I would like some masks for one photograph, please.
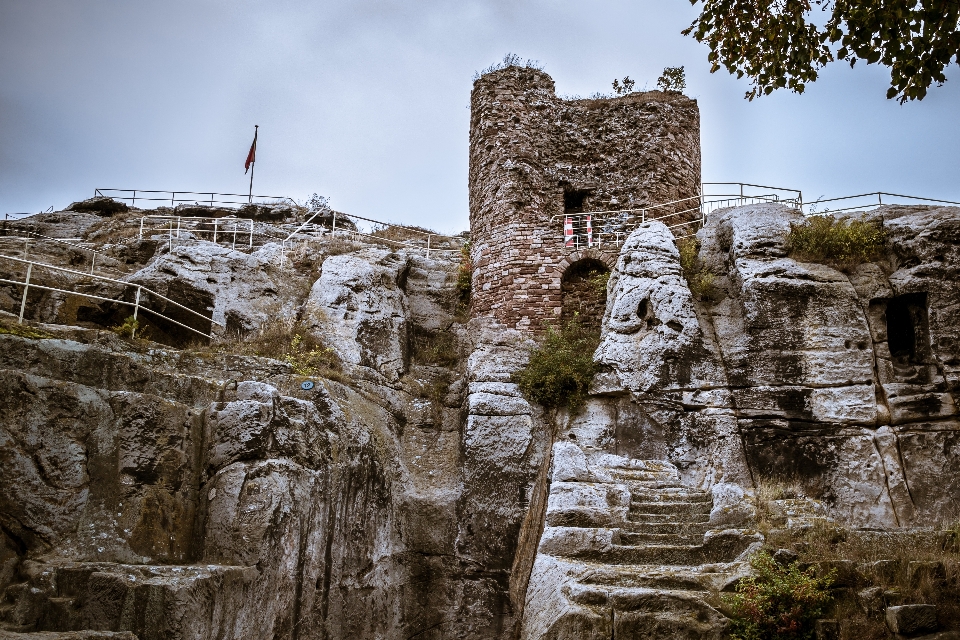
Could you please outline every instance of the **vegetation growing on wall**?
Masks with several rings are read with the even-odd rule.
[[[590,383],[596,371],[596,366],[593,361],[593,354],[600,341],[599,331],[589,331],[582,328],[579,318],[575,317],[558,329],[550,325],[546,326],[543,343],[532,351],[527,366],[511,375],[511,380],[517,383],[525,396],[548,409],[566,406],[575,411],[583,406]]]
[[[111,327],[110,330],[122,337],[133,338],[139,332],[139,338],[147,338],[146,331],[140,329],[140,321],[132,316],[129,316],[119,325]]]
[[[660,90],[667,92],[674,92],[681,93],[686,87],[684,66],[678,67],[665,67],[662,74],[657,81],[657,85]]]
[[[695,299],[706,301],[714,301],[720,297],[720,291],[715,284],[716,277],[703,263],[699,257],[700,243],[695,237],[687,237],[679,240],[677,244],[680,255],[680,262],[683,276],[687,282],[690,290]]]
[[[470,254],[471,244],[468,242],[461,247],[461,257],[457,272],[457,276],[456,289],[459,303],[463,308],[470,304],[472,289],[473,263]]]
[[[846,270],[863,263],[878,260],[883,256],[887,235],[881,224],[864,219],[856,220],[837,219],[829,215],[810,217],[802,223],[791,223],[791,229],[788,237],[787,248],[790,256],[798,260],[826,264],[842,270]]]

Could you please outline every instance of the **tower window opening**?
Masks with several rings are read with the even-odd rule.
[[[565,213],[583,213],[585,200],[589,193],[587,190],[568,190],[564,192],[564,209]]]

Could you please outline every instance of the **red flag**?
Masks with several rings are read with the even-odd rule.
[[[245,172],[246,174],[250,167],[255,161],[256,148],[258,127],[255,127],[255,136],[245,162]]]

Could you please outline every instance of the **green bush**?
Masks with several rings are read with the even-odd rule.
[[[574,412],[584,405],[588,388],[597,368],[593,361],[593,353],[599,343],[599,332],[589,332],[582,327],[577,317],[564,324],[559,330],[547,324],[542,345],[532,351],[527,366],[511,375],[511,380],[518,384],[524,395],[548,409],[566,405]]]
[[[677,244],[680,255],[680,260],[683,276],[687,282],[690,290],[695,299],[707,301],[715,300],[720,297],[720,292],[715,283],[716,276],[705,267],[699,257],[700,243],[695,237],[687,237],[679,240]]]
[[[797,561],[785,566],[775,562],[769,553],[762,551],[752,556],[751,563],[753,574],[744,578],[738,583],[735,594],[726,598],[726,604],[731,608],[733,620],[731,637],[735,640],[811,640],[815,637],[814,622],[823,616],[832,599],[829,588],[835,577],[835,570],[822,577],[816,577],[814,567],[802,571]]]
[[[665,92],[682,92],[686,87],[684,66],[678,67],[665,67],[662,74],[658,79],[657,84],[659,89]]]
[[[122,324],[111,327],[109,329],[121,337],[133,338],[139,330],[142,338],[146,337],[143,331],[140,331],[140,325],[139,320],[130,315],[124,320]]]
[[[598,271],[589,277],[590,287],[598,296],[606,296],[608,283],[611,273],[610,271]]]
[[[832,216],[824,215],[812,217],[801,223],[792,223],[787,243],[787,248],[790,256],[799,260],[827,264],[842,270],[848,269],[862,263],[874,261],[883,256],[887,235],[881,224],[863,219],[857,220],[837,220]]]

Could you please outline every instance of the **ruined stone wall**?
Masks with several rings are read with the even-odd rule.
[[[565,210],[565,193],[581,193],[583,211],[636,209],[696,196],[700,187],[699,111],[695,101],[681,95],[650,91],[618,98],[589,100],[565,100],[557,97],[552,79],[541,70],[513,67],[486,74],[476,81],[472,95],[470,145],[470,215],[475,269],[473,283],[475,315],[492,315],[511,328],[537,326],[542,320],[558,317],[562,306],[561,279],[566,266],[588,256],[613,265],[618,250],[613,246],[570,252],[562,243],[562,215]]]

